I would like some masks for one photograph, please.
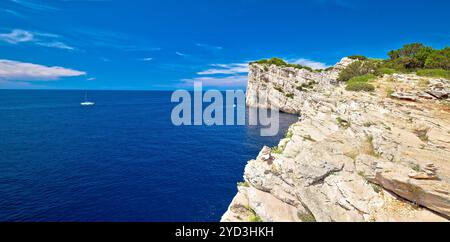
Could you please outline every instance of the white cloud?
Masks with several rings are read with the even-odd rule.
[[[148,62],[153,60],[153,58],[149,57],[145,58],[138,59],[141,61]]]
[[[248,68],[248,63],[232,63],[228,64],[212,64],[209,66],[213,67],[197,73],[198,76],[191,79],[185,79],[181,80],[183,86],[192,86],[196,82],[202,82],[203,86],[210,87],[246,87]]]
[[[75,48],[64,43],[56,39],[61,38],[58,35],[49,33],[33,32],[20,29],[14,29],[9,33],[4,33],[0,34],[0,41],[6,42],[10,44],[17,44],[29,42],[37,45],[46,47],[53,48],[68,50],[75,50]]]
[[[49,5],[46,5],[34,2],[35,1],[25,0],[10,0],[10,1],[29,9],[37,11],[53,11],[58,10],[58,9]]]
[[[330,66],[326,65],[326,63],[318,62],[312,60],[301,58],[300,59],[290,60],[289,62],[296,64],[299,64],[305,66],[310,67],[314,69],[325,69]]]
[[[31,32],[23,30],[17,29],[15,29],[10,32],[12,33],[6,33],[0,34],[0,41],[3,41],[12,44],[17,44],[23,42],[29,42],[34,40],[34,36]]]
[[[22,14],[16,11],[9,9],[2,9],[0,10],[16,17],[23,18],[24,18],[26,17]]]
[[[190,79],[186,79],[182,80],[183,86],[192,86],[197,82],[201,82],[203,86],[208,87],[242,87],[246,85],[247,80],[247,76],[245,75],[239,75],[239,76],[217,77],[201,77]]]
[[[220,74],[229,75],[233,75],[245,73],[248,73],[248,63],[233,63],[231,64],[212,64],[211,66],[216,68],[213,68],[209,69],[196,73],[199,75],[213,75]]]
[[[4,60],[0,59],[0,80],[5,81],[44,81],[57,80],[64,77],[70,77],[81,76],[86,75],[86,72],[74,70],[56,66],[52,67],[49,67],[41,65],[21,62],[9,60]]]
[[[221,50],[224,48],[220,46],[209,45],[207,44],[197,43],[196,46],[199,47],[211,50]]]
[[[43,46],[51,48],[63,49],[68,50],[75,50],[75,48],[67,45],[64,43],[57,41],[53,42],[38,42],[37,45]]]
[[[187,56],[187,55],[181,52],[175,52],[175,54],[179,56],[184,56],[182,57],[186,56]]]
[[[93,77],[88,78],[86,80],[88,81],[92,81],[97,79]]]

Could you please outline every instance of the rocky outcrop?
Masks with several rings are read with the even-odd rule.
[[[410,84],[406,88],[411,90],[406,91],[402,88],[391,95],[391,97],[403,100],[412,101],[417,101],[421,99],[447,100],[450,96],[450,85],[448,80],[440,78],[441,79],[432,79],[420,77],[413,75],[395,74],[391,77],[393,81],[397,81]],[[419,89],[413,87],[423,86]]]
[[[249,65],[249,76],[247,86],[247,105],[253,107],[266,108],[275,107],[284,112],[294,114],[300,114],[302,106],[301,104],[307,97],[307,92],[314,90],[319,93],[325,91],[317,89],[323,87],[328,87],[330,83],[335,83],[339,72],[354,61],[348,58],[344,58],[331,70],[323,72],[310,71],[306,69],[300,69],[292,67],[281,68],[275,65],[265,65],[254,63]]]
[[[247,102],[249,106],[267,107],[268,103],[278,106],[282,111],[299,114],[299,121],[290,127],[288,136],[282,140],[276,149],[264,148],[256,159],[248,162],[244,174],[245,183],[239,186],[239,191],[221,221],[251,221],[257,218],[264,221],[447,221],[450,217],[450,108],[445,95],[431,94],[429,90],[437,90],[441,93],[446,92],[450,81],[443,79],[424,78],[413,75],[387,75],[373,82],[377,89],[375,93],[349,92],[342,86],[335,83],[336,71],[352,61],[344,58],[333,71],[315,72],[255,64],[250,65],[250,71]],[[263,102],[254,97],[264,97]],[[405,93],[411,94],[414,98],[409,98]],[[430,93],[428,97],[422,93]]]

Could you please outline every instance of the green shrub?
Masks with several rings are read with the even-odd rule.
[[[380,186],[375,184],[371,184],[371,185],[373,189],[376,193],[381,193],[383,190],[384,189]]]
[[[341,118],[342,117],[337,117],[336,120],[339,126],[343,128],[349,128],[350,126],[350,122],[346,120]]]
[[[377,69],[376,62],[372,61],[356,61],[347,66],[344,70],[341,71],[337,80],[341,82],[346,82],[354,77],[361,76],[368,74],[375,73]]]
[[[248,209],[251,214],[250,214],[248,218],[249,222],[263,222],[261,218],[254,210],[249,207],[246,209]]]
[[[402,65],[395,61],[390,60],[386,60],[382,62],[378,68],[378,72],[382,74],[384,74],[383,71],[383,69],[390,69],[395,71],[396,72],[404,73],[409,71]]]
[[[251,214],[249,217],[249,222],[255,223],[259,223],[263,222],[261,218],[257,215],[255,214]]]
[[[416,164],[411,167],[414,171],[418,172],[422,172],[421,166],[417,164]]]
[[[265,59],[253,62],[251,64],[255,63],[260,64],[274,65],[284,67],[292,67],[298,69],[305,69],[311,71],[315,71],[310,67],[305,66],[298,64],[290,64],[280,58],[275,57],[270,59]]]
[[[282,93],[284,93],[284,91],[281,87],[277,86],[275,86],[274,89]]]
[[[420,76],[431,77],[443,78],[450,79],[450,70],[438,69],[421,69],[416,72],[416,74]]]
[[[286,147],[282,147],[276,146],[271,149],[272,153],[277,154],[282,154],[285,148]]]
[[[371,84],[367,83],[370,81],[376,78],[376,76],[372,74],[364,74],[366,75],[356,76],[351,78],[347,83],[346,90],[351,91],[365,91],[370,92],[375,90],[375,87]]]
[[[298,86],[295,88],[299,91],[306,91],[302,86]]]
[[[304,83],[303,82],[302,87],[307,88],[313,88],[313,86],[317,84],[315,81],[310,81],[306,83]]]
[[[391,98],[392,96],[393,93],[394,95],[394,91],[391,87],[387,87],[386,90],[386,96],[387,98]]]
[[[288,98],[293,99],[294,97],[294,93],[287,93],[284,95]]]
[[[293,132],[292,131],[288,131],[285,135],[286,140],[287,139],[291,139],[293,136]]]
[[[442,50],[431,53],[428,57],[425,62],[425,68],[430,69],[441,69],[450,70],[450,47],[447,47],[443,49]]]
[[[303,83],[299,86],[296,87],[297,90],[302,91],[307,91],[305,90],[310,89],[314,88],[315,85],[317,85],[317,82],[313,81],[310,81],[306,83]]]
[[[369,59],[365,56],[361,55],[355,55],[347,57],[354,60],[358,60],[363,61]]]
[[[316,220],[313,214],[309,212],[305,213],[300,213],[299,211],[298,215],[299,219],[303,222],[309,223],[316,222]]]
[[[389,62],[391,62],[401,66],[405,69],[410,70],[420,69],[424,68],[431,69],[441,69],[450,70],[450,47],[447,47],[441,50],[437,50],[425,45],[421,43],[405,44],[401,49],[393,50],[388,53],[390,58]]]
[[[305,140],[312,142],[317,142],[317,141],[313,139],[310,135],[305,135],[307,136],[302,136],[303,138],[303,140],[307,141]]]
[[[367,75],[358,76],[351,78],[348,82],[349,85],[351,83],[362,82],[366,83],[372,80],[376,79],[376,76],[372,74],[365,74]]]
[[[414,43],[410,44],[405,44],[402,48],[397,50],[393,50],[388,53],[391,61],[395,61],[401,64],[408,69],[419,68],[423,68],[428,57],[434,50],[430,47],[426,46],[421,43]]]
[[[249,187],[249,183],[247,182],[238,182],[237,185],[238,187],[242,187],[240,186],[245,187]]]
[[[348,83],[346,89],[346,90],[351,91],[362,91],[371,92],[375,90],[375,87],[371,84],[363,82],[354,82],[352,83]]]
[[[370,127],[376,125],[375,123],[369,121],[367,122],[366,122],[362,125],[365,127]]]
[[[378,72],[382,74],[393,74],[397,72],[396,70],[392,68],[382,67],[378,69]]]
[[[373,135],[372,137],[371,135],[367,137],[367,145],[365,149],[365,154],[370,155],[375,157],[379,157],[379,155],[375,150],[375,148],[373,140]]]
[[[288,65],[288,63],[286,63],[283,59],[274,57],[274,58],[269,59],[265,59],[253,62],[251,63],[265,64],[283,66]]]

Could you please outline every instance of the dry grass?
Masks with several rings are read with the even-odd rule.
[[[373,136],[368,136],[366,142],[363,143],[361,149],[361,153],[372,156],[377,157],[379,157],[379,154],[376,153],[373,142]]]

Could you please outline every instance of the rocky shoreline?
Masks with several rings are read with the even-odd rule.
[[[351,92],[335,81],[340,71],[355,60],[345,58],[332,69],[320,72],[273,65],[251,64],[248,82],[247,106],[267,108],[269,103],[288,113],[299,114],[299,121],[291,126],[285,138],[274,148],[264,147],[257,158],[248,162],[244,174],[244,182],[239,184],[237,194],[221,220],[225,222],[252,221],[320,221],[448,221],[450,217],[450,81],[445,79],[422,77],[411,74],[394,74],[381,76],[372,82],[377,87],[375,92]]]

